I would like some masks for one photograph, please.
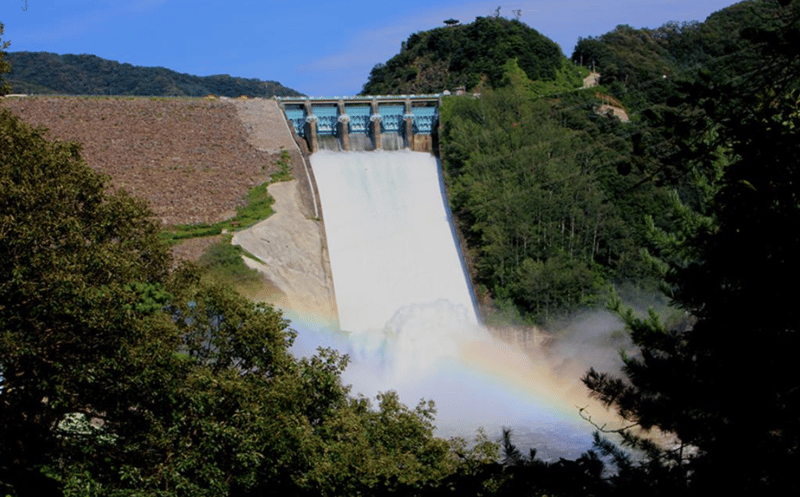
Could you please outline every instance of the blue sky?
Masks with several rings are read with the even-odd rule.
[[[181,72],[199,75],[223,74],[277,81],[289,87],[313,96],[351,95],[359,92],[373,66],[388,59],[399,51],[401,42],[412,33],[441,26],[444,19],[454,18],[466,23],[478,16],[489,16],[500,6],[500,15],[513,18],[513,10],[521,10],[520,20],[557,42],[568,57],[579,37],[598,36],[622,23],[637,27],[657,27],[668,21],[704,20],[709,14],[737,2],[730,0],[529,0],[525,1],[415,0],[390,1],[250,0],[209,1],[201,0],[28,0],[25,12],[25,0],[0,0],[0,21],[6,25],[3,39],[13,43],[7,51],[45,51],[57,53],[85,53],[142,66],[161,66]]]

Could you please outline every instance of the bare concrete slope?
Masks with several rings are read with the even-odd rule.
[[[312,175],[276,102],[271,100],[236,101],[237,111],[248,133],[250,143],[260,150],[275,153],[284,150],[288,151],[292,160],[294,180],[271,185],[268,190],[275,201],[273,208],[276,214],[248,229],[235,233],[233,243],[240,246],[260,259],[262,263],[246,258],[245,263],[259,271],[278,289],[280,293],[265,296],[268,301],[286,310],[290,309],[306,317],[329,323],[336,323],[337,312],[322,222],[315,214],[320,213],[314,206]]]
[[[279,294],[266,296],[266,300],[284,309],[290,309],[301,314],[331,323],[337,319],[330,272],[323,260],[324,242],[318,221],[307,217],[302,210],[297,180],[270,185],[269,192],[275,199],[275,213],[269,218],[246,230],[236,233],[233,238],[233,243],[239,245],[262,261],[261,263],[248,258],[243,259],[249,266],[261,272],[280,290]]]

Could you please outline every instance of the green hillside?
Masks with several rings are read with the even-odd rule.
[[[498,26],[512,26],[531,34],[521,23],[500,18],[480,19],[471,25],[442,28],[411,36],[403,52],[375,70],[366,88],[370,88],[376,73],[400,72],[399,60],[451,60],[471,47],[444,43],[480,28],[486,33],[474,37],[495,62],[494,72],[482,72],[487,82],[479,99],[450,97],[442,102],[440,150],[450,193],[450,202],[471,254],[475,282],[487,308],[543,323],[580,308],[600,303],[611,284],[655,289],[661,277],[649,257],[654,229],[668,229],[676,216],[673,207],[676,199],[691,209],[707,209],[709,184],[717,180],[719,166],[732,160],[713,149],[715,129],[696,131],[712,98],[727,94],[726,108],[738,99],[743,108],[754,105],[763,88],[797,88],[797,79],[779,63],[798,54],[775,52],[781,47],[794,46],[777,28],[787,20],[776,15],[773,3],[743,2],[713,14],[705,22],[667,23],[655,29],[620,26],[605,35],[580,40],[571,60],[601,73],[600,86],[584,89],[571,87],[568,79],[543,80],[553,74],[540,67],[538,72],[524,69],[523,60],[533,60],[539,53],[502,59],[510,50],[494,51],[507,38],[493,37]],[[625,110],[631,121],[625,122],[609,113]],[[439,73],[443,77],[465,77],[466,73]],[[690,149],[696,156],[681,155]],[[709,156],[698,159],[701,150]]]
[[[402,44],[401,51],[384,64],[376,64],[362,90],[362,94],[381,94],[436,93],[447,89],[503,86],[504,66],[513,59],[531,81],[553,82],[563,77],[566,61],[558,45],[540,33],[517,20],[511,20],[498,17],[478,17],[473,23],[443,27],[413,34]],[[579,71],[568,64],[567,77],[570,87],[581,86]]]
[[[751,49],[754,45],[775,43],[764,30],[776,29],[784,20],[771,13],[775,2],[763,1],[744,1],[714,13],[703,22],[669,22],[655,29],[619,25],[614,30],[599,36],[579,39],[572,57],[573,62],[595,68],[601,75],[600,83],[608,87],[614,95],[628,105],[643,109],[665,102],[676,93],[676,84],[682,81],[695,81],[701,72],[720,84],[736,81],[742,83],[740,76],[768,62],[754,55]]]
[[[210,94],[232,97],[244,95],[251,97],[298,96],[299,93],[276,82],[234,77],[227,75],[215,75],[203,77],[180,73],[161,67],[142,67],[105,59],[92,55],[61,55],[44,52],[9,52],[6,57],[11,66],[11,71],[5,78],[14,93],[92,95],[190,96],[196,97]]]

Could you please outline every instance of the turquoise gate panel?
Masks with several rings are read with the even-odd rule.
[[[338,109],[336,105],[316,105],[312,105],[312,111],[317,120],[317,133],[320,135],[335,135],[338,121]]]
[[[412,107],[413,121],[413,132],[416,134],[431,134],[437,119],[437,108],[433,106],[427,107]]]
[[[299,136],[304,136],[305,125],[306,121],[306,115],[304,105],[298,105],[286,104],[284,109],[287,119],[292,125]]]
[[[385,132],[402,132],[402,126],[404,121],[405,105],[401,104],[379,104],[379,113],[381,117],[381,129]]]
[[[369,130],[371,110],[371,107],[367,105],[345,105],[345,111],[349,117],[349,132],[357,134],[368,134]]]

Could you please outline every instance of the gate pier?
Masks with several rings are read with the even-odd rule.
[[[440,95],[411,95],[319,98],[311,97],[281,97],[277,100],[297,135],[305,140],[312,154],[324,147],[335,147],[340,150],[377,150],[399,146],[413,151],[432,152],[433,139],[438,123],[438,107],[440,103]]]

